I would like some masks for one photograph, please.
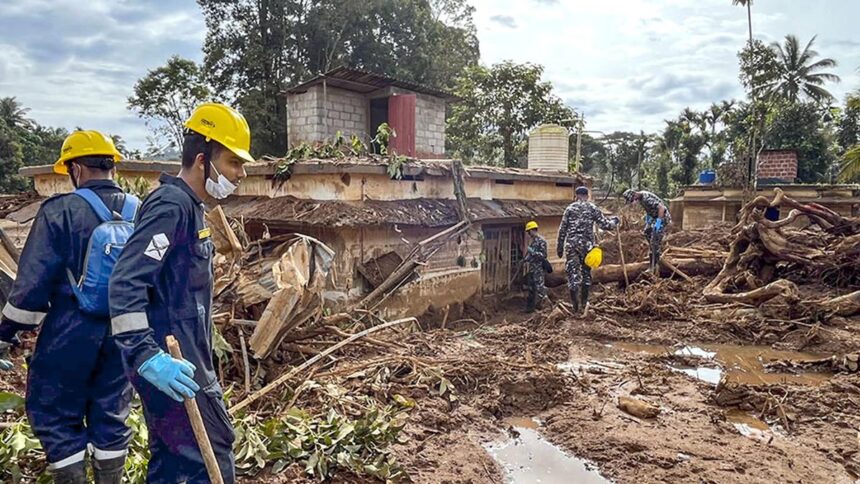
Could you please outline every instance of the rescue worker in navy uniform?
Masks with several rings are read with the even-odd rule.
[[[222,104],[207,103],[198,107],[187,121],[179,177],[162,174],[159,187],[144,200],[132,235],[115,267],[110,283],[110,301],[113,333],[121,351],[126,372],[141,397],[149,433],[151,455],[147,480],[151,483],[209,483],[204,462],[183,404],[183,400],[195,397],[225,483],[235,482],[234,457],[232,451],[234,435],[213,364],[211,307],[213,292],[213,244],[204,220],[204,200],[227,198],[246,175],[243,164],[254,159],[249,155],[250,131],[244,116]],[[174,359],[166,351],[166,338],[170,334],[178,340],[185,360]]]
[[[629,189],[623,193],[623,197],[628,205],[638,201],[645,211],[645,226],[643,234],[648,241],[650,250],[649,255],[649,267],[652,272],[659,270],[659,264],[662,242],[666,229],[671,222],[671,216],[666,204],[659,196],[647,191],[636,191]]]
[[[110,336],[110,319],[83,314],[73,296],[69,277],[81,278],[91,234],[102,222],[86,200],[74,194],[61,194],[47,199],[40,207],[20,258],[19,271],[3,311],[0,326],[0,351],[17,342],[16,333],[41,328],[29,366],[26,401],[28,419],[47,456],[49,471],[57,484],[87,482],[85,463],[88,448],[92,449],[95,483],[120,483],[131,433],[126,423],[133,391],[123,373],[119,350]],[[91,189],[110,211],[121,214],[126,195],[112,179],[114,165],[121,157],[110,138],[96,131],[77,131],[66,137],[54,169],[55,173],[68,175],[74,187]]]
[[[617,227],[619,221],[618,217],[607,218],[594,203],[589,201],[589,191],[587,187],[581,186],[576,188],[575,193],[576,200],[566,208],[559,229],[557,244],[557,254],[560,258],[566,253],[566,272],[571,301],[575,312],[586,311],[591,285],[591,269],[585,265],[585,257],[595,245],[594,228],[596,222],[603,230],[611,230]]]
[[[526,231],[531,240],[527,249],[527,253],[524,260],[528,265],[527,283],[529,292],[528,296],[526,312],[532,312],[542,304],[547,297],[547,290],[545,284],[545,275],[546,271],[545,264],[547,257],[547,242],[538,232],[538,225],[535,221],[531,221],[526,224]]]

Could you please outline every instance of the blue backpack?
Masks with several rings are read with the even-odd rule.
[[[140,202],[134,195],[126,194],[119,220],[108,208],[95,192],[89,189],[78,189],[73,193],[88,202],[101,222],[94,230],[89,240],[85,255],[82,274],[80,280],[76,281],[71,270],[67,269],[68,278],[73,292],[78,302],[79,309],[86,314],[98,317],[110,317],[108,289],[110,277],[114,267],[134,229],[134,219]]]

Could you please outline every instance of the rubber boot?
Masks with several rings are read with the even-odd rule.
[[[581,288],[581,307],[583,312],[583,316],[587,316],[588,312],[588,302],[590,291],[590,285],[583,284]]]
[[[87,478],[86,474],[85,463],[83,461],[57,469],[49,470],[55,484],[87,484]]]
[[[570,288],[570,297],[573,308],[574,315],[575,314],[579,313],[580,309],[580,291],[579,286],[575,286],[572,288]]]
[[[524,313],[534,313],[536,306],[536,301],[537,295],[535,290],[531,287],[529,287],[528,295],[527,300],[527,305]]]
[[[95,480],[95,484],[121,484],[122,478],[124,472],[125,456],[112,459],[102,460],[92,460]]]

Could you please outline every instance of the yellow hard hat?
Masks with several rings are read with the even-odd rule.
[[[584,260],[585,263],[589,268],[594,269],[598,268],[602,263],[603,257],[602,248],[595,246],[587,254]]]
[[[225,105],[217,103],[205,103],[196,108],[189,119],[184,124],[185,128],[205,136],[206,141],[213,140],[218,142],[237,156],[247,162],[255,161],[249,152],[250,146],[250,129],[244,116],[234,109]]]
[[[66,162],[76,158],[88,156],[111,156],[117,163],[122,157],[111,139],[98,131],[90,130],[85,131],[75,131],[66,137],[61,148],[60,156],[53,166],[53,171],[58,174],[64,175],[68,175],[68,168]]]
[[[530,221],[526,224],[525,229],[527,231],[528,231],[539,228],[538,227],[538,225],[536,221]]]

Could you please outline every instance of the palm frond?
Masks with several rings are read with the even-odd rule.
[[[830,92],[823,88],[811,84],[807,84],[803,86],[804,94],[815,102],[820,103],[833,100],[834,96]]]
[[[842,157],[840,169],[840,179],[845,182],[851,182],[860,180],[860,144],[858,144],[849,149]]]
[[[841,82],[841,78],[837,75],[829,73],[816,73],[805,76],[804,81],[807,82],[818,83],[811,80],[826,82],[832,82],[836,83]]]
[[[806,66],[807,71],[814,71],[819,69],[830,68],[834,68],[838,66],[838,62],[836,60],[829,58],[825,58],[813,63]]]

